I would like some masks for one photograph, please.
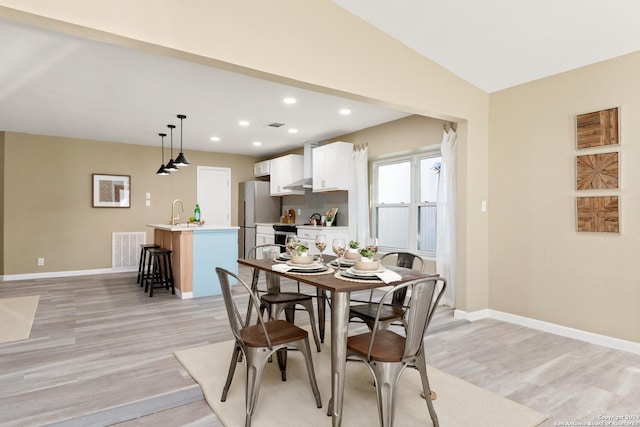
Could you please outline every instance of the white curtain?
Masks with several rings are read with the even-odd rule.
[[[436,253],[436,265],[437,273],[447,279],[447,288],[441,300],[441,304],[455,308],[456,288],[456,200],[456,145],[457,133],[452,129],[444,131],[441,149],[441,164],[438,193],[437,210]]]
[[[355,146],[352,154],[353,164],[348,201],[349,214],[349,239],[357,241],[364,245],[370,233],[369,210],[368,164],[368,148],[365,146]]]

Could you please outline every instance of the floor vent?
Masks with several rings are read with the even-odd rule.
[[[140,252],[140,245],[146,243],[146,232],[114,232],[112,235],[112,269],[137,269],[138,267]]]

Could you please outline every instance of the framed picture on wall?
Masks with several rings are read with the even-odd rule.
[[[92,207],[101,207],[130,208],[130,175],[114,175],[92,174]]]

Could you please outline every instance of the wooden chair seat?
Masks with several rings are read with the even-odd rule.
[[[263,322],[272,345],[279,345],[285,343],[304,339],[308,339],[308,333],[304,330],[284,320],[273,320],[271,321]],[[240,335],[245,345],[249,347],[268,347],[268,343],[260,323],[246,327],[240,330]]]
[[[350,317],[357,317],[363,319],[367,324],[371,323],[375,320],[379,305],[378,303],[368,303],[355,305],[350,307]],[[382,322],[401,318],[404,314],[405,310],[403,307],[395,305],[385,305],[380,308],[381,312],[379,318]]]
[[[370,356],[371,360],[383,362],[401,362],[405,346],[405,338],[395,333],[388,330],[380,330],[376,335],[376,340],[374,341]],[[372,336],[372,332],[369,332],[348,338],[347,345],[348,350],[363,357],[367,357]]]
[[[261,300],[270,304],[292,303],[306,300],[310,300],[313,298],[309,295],[289,292],[282,292],[280,293],[268,293],[261,295]]]

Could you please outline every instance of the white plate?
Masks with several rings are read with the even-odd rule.
[[[348,268],[347,271],[352,274],[354,275],[365,276],[373,276],[386,270],[382,267],[376,270],[360,270],[353,268]]]
[[[322,265],[318,263],[314,262],[313,262],[309,264],[298,264],[294,263],[291,261],[287,261],[286,264],[290,266],[294,267],[297,269],[317,269],[322,267]]]

